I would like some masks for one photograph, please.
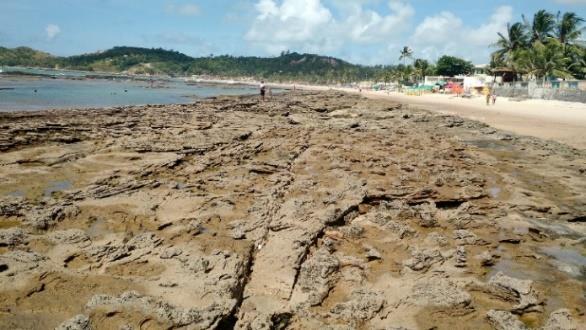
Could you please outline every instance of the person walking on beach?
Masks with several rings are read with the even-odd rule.
[[[491,97],[492,101],[492,105],[495,105],[497,97],[496,93],[493,88]]]
[[[483,94],[485,95],[486,101],[486,105],[488,106],[490,105],[491,97],[491,93],[490,88],[489,88],[485,86],[483,90]]]
[[[265,86],[264,81],[261,81],[260,85],[259,86],[261,99],[264,103],[265,99],[266,89],[266,84]]]

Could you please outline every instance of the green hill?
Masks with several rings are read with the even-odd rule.
[[[316,82],[333,81],[346,81],[359,80],[369,76],[373,77],[382,68],[357,65],[335,58],[311,54],[283,53],[279,56],[270,58],[252,57],[216,56],[193,58],[179,52],[161,49],[153,49],[133,47],[115,47],[106,51],[67,57],[58,57],[28,48],[21,47],[13,49],[0,48],[0,65],[17,66],[32,66],[84,70],[90,71],[144,73],[178,75],[208,75],[230,77],[253,77],[280,80],[299,80]]]
[[[160,49],[151,49],[132,47],[115,47],[107,51],[81,55],[64,58],[61,61],[62,66],[68,68],[82,70],[95,71],[118,72],[127,71],[132,73],[173,74],[182,74],[194,59],[179,52]]]
[[[39,51],[26,47],[20,47],[12,49],[0,47],[0,65],[13,66],[31,66],[50,67],[54,67],[57,63],[58,58],[55,57],[47,53]]]
[[[188,70],[190,74],[202,74],[232,76],[251,76],[264,77],[274,79],[287,79],[310,80],[314,81],[323,80],[341,80],[345,77],[349,80],[361,77],[363,78],[370,73],[374,72],[374,68],[351,64],[339,59],[311,54],[300,54],[295,52],[282,54],[281,56],[272,58],[223,56],[194,59]]]

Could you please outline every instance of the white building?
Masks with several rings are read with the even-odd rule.
[[[483,64],[481,65],[475,65],[473,74],[468,76],[464,75],[460,75],[455,77],[433,76],[429,76],[425,77],[424,85],[428,86],[432,86],[439,82],[446,82],[450,81],[454,82],[461,83],[465,91],[470,91],[481,88],[485,86],[490,85],[494,83],[494,77],[488,74],[488,65]]]

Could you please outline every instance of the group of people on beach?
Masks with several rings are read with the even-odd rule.
[[[488,106],[497,104],[496,103],[497,96],[495,91],[494,88],[490,88],[487,86],[485,86],[482,92],[485,96],[486,100],[486,105]],[[270,88],[266,86],[266,85],[263,79],[259,85],[259,87],[260,97],[263,102],[266,101],[266,95],[268,94],[269,98],[271,98],[272,94]],[[359,92],[361,93],[362,92],[362,88],[359,87]]]

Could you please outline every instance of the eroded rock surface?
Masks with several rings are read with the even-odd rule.
[[[417,110],[409,106],[334,92],[289,92],[262,103],[255,97],[221,97],[184,105],[121,107],[102,109],[0,113],[0,329],[387,329],[576,329],[585,322],[584,274],[586,194],[586,152],[552,142],[511,135],[474,121]]]

